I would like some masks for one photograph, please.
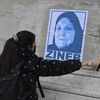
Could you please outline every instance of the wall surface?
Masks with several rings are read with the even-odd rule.
[[[100,18],[100,0],[0,0],[0,53],[6,40],[12,36],[14,34],[21,30],[27,30],[31,31],[36,34],[37,44],[37,53],[40,57],[44,55],[44,51],[46,35],[47,31],[49,15],[49,10],[52,9],[81,10],[88,10],[88,14],[89,12],[87,27],[85,41],[85,47],[84,51],[83,60],[91,60],[100,57],[100,22],[99,24]],[[41,81],[46,97],[44,100],[100,100],[100,86],[99,88],[100,80],[100,72],[96,72],[91,70],[81,69],[81,70],[71,74],[58,77],[51,77],[47,78],[41,77]],[[41,97],[39,93],[39,99],[42,100],[42,98]]]
[[[96,72],[88,70],[85,70],[81,69],[80,71],[75,72],[71,74],[66,75],[57,77],[44,77],[46,78],[42,77],[40,78],[42,85],[44,89],[44,94],[45,92],[46,98],[43,100],[99,100],[100,98],[100,86],[99,88],[100,80],[100,72]],[[39,95],[40,100],[42,100],[41,96]]]

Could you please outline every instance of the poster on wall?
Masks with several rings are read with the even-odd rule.
[[[87,22],[88,15],[88,11],[80,10],[65,10],[55,9],[51,9],[50,12],[48,28],[46,42],[45,48],[44,59],[55,60],[62,60],[62,61],[70,59],[76,59],[82,61],[83,55],[84,45],[85,37]]]

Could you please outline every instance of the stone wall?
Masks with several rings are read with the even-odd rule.
[[[100,25],[99,21],[100,17],[100,0],[0,0],[0,51],[1,53],[4,44],[7,39],[17,32],[21,30],[28,30],[33,32],[36,34],[37,44],[37,53],[38,55],[43,57],[44,53],[45,42],[48,24],[49,14],[49,10],[52,9],[81,10],[88,10],[88,14],[89,12],[87,27],[85,41],[85,47],[84,51],[83,60],[91,60],[100,57]],[[44,100],[92,100],[99,100],[100,98],[100,90],[99,86],[100,82],[100,77],[99,72],[91,71],[92,70],[81,69],[81,70],[77,72],[72,74],[59,77],[51,78],[53,77],[45,78],[41,77],[41,81],[43,88],[44,86],[44,91],[46,95],[46,97]],[[39,96],[39,99],[42,100],[41,96]]]

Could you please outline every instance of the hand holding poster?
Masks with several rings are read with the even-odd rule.
[[[50,12],[49,23],[48,27],[48,31],[47,35],[45,51],[44,58],[46,59],[63,60],[73,59],[82,60],[84,45],[86,29],[87,19],[88,13],[87,11],[73,10],[61,10],[51,9]]]

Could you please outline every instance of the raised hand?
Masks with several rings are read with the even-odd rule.
[[[83,61],[82,64],[83,67],[88,66],[88,67],[92,67],[93,69],[97,69],[98,65],[99,67],[100,62],[100,58],[98,58],[93,60],[87,61]]]

